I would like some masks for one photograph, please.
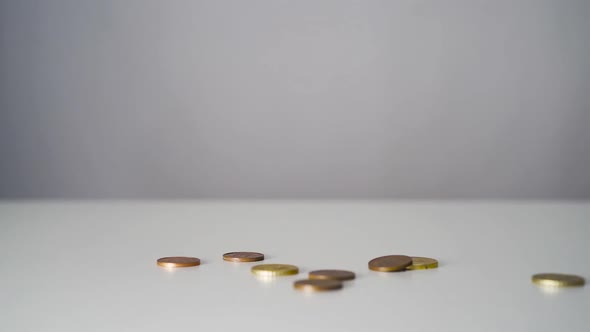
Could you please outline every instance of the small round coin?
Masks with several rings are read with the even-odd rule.
[[[343,281],[355,279],[355,273],[350,271],[342,270],[317,270],[309,272],[309,279],[320,280],[336,280]]]
[[[412,258],[408,256],[402,255],[391,255],[387,256],[384,256],[373,259],[368,264],[370,270],[382,272],[392,272],[403,271],[412,264]]]
[[[536,274],[532,276],[532,282],[540,286],[557,287],[563,287],[584,286],[585,282],[584,278],[574,275],[561,274],[557,273],[542,273],[540,274]]]
[[[261,265],[257,265],[252,267],[251,272],[256,275],[262,277],[270,277],[290,275],[296,275],[299,271],[298,267],[293,265],[283,264],[263,264]]]
[[[408,266],[407,270],[430,269],[437,268],[438,266],[438,261],[434,259],[425,257],[411,257],[412,259],[412,265]]]
[[[176,268],[181,267],[189,267],[196,266],[200,265],[200,259],[193,257],[182,257],[178,256],[176,257],[167,257],[161,258],[157,260],[157,265],[164,267],[172,267]]]
[[[331,280],[310,279],[306,280],[299,280],[294,282],[294,288],[299,290],[308,291],[325,291],[341,289],[343,286],[341,281],[337,280]]]
[[[252,252],[231,252],[223,254],[223,258],[225,261],[238,262],[251,262],[260,261],[264,260],[264,256],[262,253]]]

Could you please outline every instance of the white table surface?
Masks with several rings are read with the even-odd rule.
[[[0,331],[378,331],[590,331],[590,286],[552,291],[541,289],[530,282],[531,275],[540,272],[574,273],[590,279],[590,203],[531,202],[511,203],[462,202],[448,203],[426,202],[263,202],[157,202],[4,202],[0,206]],[[229,263],[222,260],[222,254],[231,251],[260,251],[267,255],[266,263],[286,263],[299,265],[300,275],[265,282],[256,279],[249,271],[255,263]],[[327,268],[350,269],[359,276],[339,291],[316,294],[301,293],[292,288],[293,281],[305,277],[310,270]],[[440,269],[395,273],[380,273],[367,270],[367,261],[387,253],[434,257],[440,260]],[[175,255],[197,256],[203,260],[202,266],[171,271],[156,266],[156,258]]]

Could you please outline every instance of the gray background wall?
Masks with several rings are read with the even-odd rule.
[[[0,197],[117,198],[590,198],[590,1],[536,0],[277,1],[47,0],[0,1]]]

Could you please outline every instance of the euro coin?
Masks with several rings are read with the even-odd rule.
[[[309,272],[309,279],[326,280],[337,280],[342,281],[351,280],[355,278],[355,273],[350,271],[340,270],[318,270]]]
[[[437,268],[438,266],[438,261],[434,259],[430,258],[422,257],[411,257],[412,259],[412,265],[408,266],[407,270],[430,269]]]
[[[223,255],[223,259],[226,261],[237,262],[251,262],[260,261],[264,260],[264,256],[262,253],[252,252],[230,252]]]
[[[370,261],[368,265],[370,270],[382,272],[392,272],[403,271],[412,264],[412,258],[408,256],[400,255],[390,255],[376,258]]]
[[[306,291],[315,291],[313,292],[321,291],[325,291],[341,289],[343,285],[341,281],[337,280],[329,280],[311,279],[306,280],[299,280],[294,283],[294,288],[299,290]]]
[[[278,276],[293,275],[298,274],[299,270],[297,266],[285,264],[263,264],[261,265],[257,265],[252,267],[251,271],[254,275],[262,277],[273,277]]]
[[[584,278],[574,275],[561,274],[557,273],[543,273],[539,274],[532,275],[532,282],[536,284],[541,286],[556,287],[565,287],[584,286],[585,282]]]
[[[174,268],[183,267],[189,267],[196,266],[200,265],[200,259],[193,257],[183,257],[177,256],[179,257],[167,257],[161,258],[157,260],[157,265],[164,267],[170,267]]]

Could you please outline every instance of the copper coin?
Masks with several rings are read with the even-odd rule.
[[[223,259],[227,261],[238,262],[251,262],[260,261],[264,260],[264,256],[262,253],[252,252],[230,252],[223,255]]]
[[[309,272],[309,279],[336,280],[343,281],[355,279],[355,273],[350,271],[342,270],[318,270]]]
[[[343,285],[341,281],[335,280],[321,280],[316,279],[312,280],[299,280],[294,283],[294,288],[299,290],[308,291],[325,291],[341,289]]]
[[[402,255],[390,255],[376,258],[372,260],[368,263],[369,269],[374,270],[372,271],[389,272],[403,271],[412,264],[412,258],[408,256]]]
[[[199,258],[191,257],[165,257],[157,260],[157,265],[164,267],[189,267],[196,266],[200,265],[200,260]]]

